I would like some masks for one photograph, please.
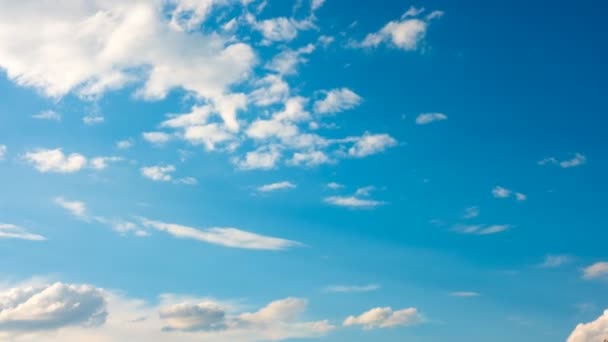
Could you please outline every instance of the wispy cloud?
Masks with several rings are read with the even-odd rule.
[[[454,227],[454,231],[462,234],[481,235],[488,235],[500,233],[506,231],[512,227],[506,224],[500,225],[494,225],[458,225]]]
[[[385,204],[385,202],[368,199],[364,199],[353,196],[332,196],[324,198],[324,201],[329,204],[337,206],[352,208],[371,208],[379,206]]]
[[[47,239],[45,237],[37,234],[30,233],[25,229],[19,226],[12,224],[4,223],[0,223],[0,239],[14,239],[36,241],[42,241]]]
[[[455,297],[465,297],[463,298],[477,297],[481,295],[477,292],[469,291],[455,291],[457,292],[452,292],[448,295]]]
[[[465,209],[465,213],[463,216],[464,219],[470,219],[478,217],[480,215],[480,211],[479,207],[475,206],[473,206]]]
[[[34,115],[31,117],[35,119],[44,120],[61,121],[62,118],[60,114],[52,110],[46,110]]]
[[[368,330],[382,328],[388,328],[400,326],[407,326],[416,325],[422,323],[424,320],[416,308],[409,308],[395,311],[390,307],[377,307],[361,314],[358,316],[349,316],[343,323],[344,326],[362,326],[363,328]]]
[[[583,271],[583,278],[588,280],[593,279],[608,277],[608,262],[598,262],[586,267]]]
[[[260,192],[270,192],[279,190],[283,190],[292,189],[296,188],[296,184],[293,183],[288,181],[282,181],[280,182],[279,182],[263,185],[256,189]]]
[[[571,159],[561,160],[561,161],[554,157],[548,157],[538,161],[538,165],[544,166],[547,165],[557,165],[563,168],[571,168],[580,166],[586,164],[587,160],[586,156],[580,153],[575,153]]]
[[[191,239],[227,247],[260,250],[284,250],[293,247],[301,246],[302,244],[298,242],[279,238],[261,235],[231,227],[217,227],[205,229],[200,229],[172,223],[142,219],[143,226],[165,232],[177,238]]]
[[[574,260],[573,256],[567,255],[546,255],[545,258],[542,263],[539,264],[538,267],[543,268],[557,268],[562,266],[566,264],[572,263]]]
[[[496,198],[508,198],[514,195],[516,200],[519,201],[523,201],[527,200],[527,195],[523,193],[519,192],[515,192],[510,189],[501,186],[497,186],[492,189],[492,195]]]
[[[380,289],[380,285],[374,284],[370,284],[368,285],[331,285],[326,287],[325,290],[326,292],[345,293],[355,293],[372,292]]]
[[[86,204],[81,201],[73,201],[67,200],[62,197],[58,197],[54,199],[55,203],[60,206],[66,210],[72,215],[80,219],[88,220]]]

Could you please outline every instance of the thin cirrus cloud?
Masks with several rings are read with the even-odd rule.
[[[376,284],[371,284],[367,285],[331,285],[326,287],[325,290],[326,292],[341,293],[360,293],[371,292],[376,291],[380,289],[380,285]]]
[[[344,207],[354,209],[363,209],[368,208],[368,209],[383,205],[386,203],[384,202],[371,199],[361,198],[354,196],[331,196],[325,198],[324,202],[335,206]]]
[[[452,292],[448,295],[455,297],[467,298],[476,297],[480,296],[481,295],[477,292],[471,291],[454,291],[456,292]]]
[[[200,229],[172,223],[142,219],[142,223],[146,227],[165,232],[177,238],[198,240],[202,242],[234,248],[258,250],[268,250],[277,251],[289,249],[289,248],[301,246],[302,244],[298,242],[279,238],[261,235],[231,227],[217,227],[205,229]]]
[[[421,114],[420,114],[416,117],[415,122],[418,125],[426,125],[430,124],[434,122],[443,121],[448,119],[447,115],[446,115],[442,113],[423,113]]]
[[[88,219],[87,210],[86,204],[84,202],[80,201],[68,200],[62,197],[56,197],[54,200],[55,203],[64,209],[68,211],[71,215],[80,219]]]
[[[343,325],[346,326],[361,326],[367,330],[383,328],[390,328],[400,326],[410,326],[420,324],[425,321],[416,308],[408,308],[400,310],[394,310],[390,307],[377,307],[365,312],[358,316],[350,316],[344,320]]]
[[[15,239],[20,240],[39,241],[43,241],[47,239],[43,236],[38,234],[34,234],[29,232],[24,228],[13,224],[4,223],[0,223],[0,239]]]
[[[32,115],[32,118],[42,120],[61,121],[62,117],[58,112],[51,110],[46,110],[42,111],[37,114]]]
[[[510,225],[502,224],[495,224],[493,225],[458,225],[454,227],[454,231],[462,234],[473,235],[491,235],[501,233],[507,231],[512,227]]]
[[[271,192],[281,190],[293,189],[296,188],[296,184],[293,183],[288,181],[283,181],[279,182],[263,185],[256,189],[260,192]]]
[[[574,260],[573,256],[567,255],[546,255],[542,263],[539,264],[538,267],[543,268],[558,268],[562,266],[573,262]]]

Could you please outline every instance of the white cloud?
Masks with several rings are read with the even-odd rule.
[[[376,190],[376,187],[374,186],[367,186],[359,188],[358,188],[355,193],[355,196],[369,196],[371,193],[372,192]]]
[[[270,74],[254,82],[256,89],[249,94],[252,102],[259,106],[266,106],[284,101],[288,98],[290,90],[288,83],[283,80],[281,76],[272,74]]]
[[[132,139],[124,139],[126,140],[121,140],[117,142],[116,143],[116,147],[119,149],[123,150],[130,149],[134,144]]]
[[[465,213],[463,217],[465,219],[470,219],[478,217],[480,214],[480,212],[479,207],[475,206],[473,206],[465,209]]]
[[[422,113],[417,116],[415,122],[419,125],[426,125],[435,122],[440,121],[447,120],[448,116],[442,113]]]
[[[109,163],[117,162],[122,160],[122,158],[118,157],[95,157],[90,160],[90,167],[96,170],[103,170],[107,168]]]
[[[46,110],[32,116],[32,118],[36,119],[45,120],[61,121],[62,118],[60,114],[52,110]]]
[[[260,22],[255,23],[255,27],[263,36],[267,41],[278,42],[287,42],[292,40],[297,37],[298,31],[297,27],[291,19],[283,17],[276,18],[264,20]]]
[[[318,41],[320,45],[326,48],[327,47],[332,44],[335,40],[335,38],[331,36],[324,35],[320,35],[322,36],[319,36]]]
[[[583,272],[583,278],[588,280],[593,279],[605,277],[608,277],[608,262],[597,262],[585,268]]]
[[[500,225],[494,224],[496,225],[459,225],[454,228],[454,231],[464,234],[479,235],[490,235],[500,233],[506,231],[512,227],[509,225]]]
[[[327,154],[321,151],[310,151],[306,152],[295,152],[292,157],[287,163],[293,166],[300,166],[304,165],[305,166],[312,167],[324,164],[329,164],[334,163],[334,160],[327,156]]]
[[[408,308],[396,311],[394,311],[389,307],[378,307],[365,312],[358,316],[349,316],[343,323],[344,326],[352,326],[359,325],[366,329],[389,328],[401,326],[410,326],[419,324],[423,322],[423,318],[418,312],[416,308]]]
[[[4,159],[8,149],[6,145],[0,144],[0,161]]]
[[[457,292],[452,292],[451,291],[450,296],[457,297],[462,297],[466,298],[471,297],[476,297],[480,296],[480,294],[476,292],[470,291],[455,291]]]
[[[259,342],[322,337],[336,328],[326,320],[312,321],[302,320],[308,305],[305,299],[291,297],[273,301],[252,312],[247,312],[235,301],[219,301],[214,299],[165,294],[159,296],[158,303],[127,297],[122,294],[85,285],[73,285],[57,283],[52,285],[22,284],[19,288],[9,289],[0,294],[1,302],[7,306],[0,308],[0,339],[18,342],[30,341],[43,342],[78,342],[87,341],[104,342],[127,341],[179,342],[222,341]],[[3,308],[7,314],[17,315],[20,327],[15,323],[2,321]],[[15,307],[21,302],[25,302],[21,306]]]
[[[586,163],[587,159],[585,156],[579,153],[576,153],[574,157],[571,159],[562,161],[559,163],[560,167],[565,168],[577,167]]]
[[[163,132],[143,132],[142,135],[143,139],[153,144],[160,145],[167,143],[171,138],[172,137],[168,134]]]
[[[309,44],[296,50],[286,49],[280,53],[275,56],[270,62],[266,64],[266,68],[270,70],[278,72],[281,75],[289,75],[296,74],[298,65],[306,63],[308,60],[303,56],[310,54],[315,50],[315,46],[313,44]]]
[[[90,114],[88,115],[83,117],[83,123],[90,126],[96,125],[104,123],[105,119],[104,117],[96,114]]]
[[[581,323],[577,325],[568,338],[566,342],[600,342],[605,340],[608,332],[608,310],[607,310],[595,320],[591,322],[587,323]]]
[[[331,196],[324,199],[324,203],[325,202],[332,205],[351,208],[373,208],[385,204],[384,202],[374,200],[370,199],[363,199],[353,196]]]
[[[281,157],[281,153],[276,146],[263,146],[253,151],[247,152],[243,158],[239,159],[235,159],[234,162],[239,168],[244,170],[263,169],[267,170],[274,168],[279,161]]]
[[[260,235],[235,228],[227,227],[216,227],[203,230],[186,226],[175,224],[143,219],[144,226],[168,233],[177,238],[192,239],[212,244],[235,248],[259,250],[283,250],[301,245],[294,241],[268,236]]]
[[[562,168],[568,168],[577,167],[586,164],[587,160],[586,156],[580,153],[576,153],[571,159],[567,160],[563,160],[561,161],[554,157],[548,157],[538,161],[538,165],[544,166],[547,165],[558,165]]]
[[[74,325],[94,327],[104,323],[107,315],[106,304],[102,290],[88,285],[75,285],[56,283],[51,285],[41,286],[26,286],[0,291],[0,337],[4,333],[30,333],[38,331],[52,330]]]
[[[42,241],[47,239],[43,236],[36,234],[29,233],[27,230],[17,225],[4,223],[0,223],[0,239],[15,239],[35,241]],[[0,305],[0,318],[1,316],[1,307]]]
[[[322,7],[325,2],[325,0],[311,0],[311,9],[313,12],[317,10]]]
[[[141,168],[141,172],[143,176],[150,179],[154,181],[160,181],[167,182],[172,180],[172,173],[176,171],[175,167],[172,165],[159,165],[155,166],[145,167]]]
[[[514,195],[516,200],[519,201],[526,201],[527,199],[527,195],[523,193],[519,192],[515,192],[507,188],[500,186],[496,186],[496,187],[492,189],[492,195],[496,198],[508,198]]]
[[[362,42],[352,44],[356,47],[371,48],[377,47],[383,43],[387,43],[399,49],[408,51],[417,50],[420,46],[425,37],[431,20],[441,17],[444,12],[437,11],[433,12],[424,18],[414,18],[421,14],[423,10],[418,10],[410,8],[402,17],[401,19],[388,22],[384,27],[377,32],[368,34]]]
[[[538,265],[539,267],[544,268],[557,268],[566,264],[570,263],[574,260],[571,256],[567,255],[547,255],[542,263]]]
[[[181,178],[174,181],[175,184],[192,185],[196,185],[198,184],[198,180],[196,178],[192,177],[183,177],[185,178]]]
[[[270,192],[280,190],[292,189],[297,188],[295,184],[288,181],[281,181],[283,182],[278,182],[264,185],[257,188],[258,191],[263,192]]]
[[[24,159],[35,167],[39,171],[44,173],[48,172],[65,173],[71,173],[79,171],[86,166],[87,160],[83,155],[77,153],[73,153],[65,156],[61,148],[56,149],[39,149],[32,152],[28,152],[24,155]]]
[[[108,90],[120,88],[131,82],[143,83],[137,94],[142,97],[153,99],[163,98],[172,88],[182,88],[204,98],[215,98],[224,94],[229,86],[246,78],[257,58],[249,45],[241,43],[230,44],[223,36],[176,29],[176,25],[187,28],[200,22],[205,16],[205,4],[188,1],[181,0],[170,19],[166,17],[162,1],[137,2],[107,1],[92,2],[81,0],[74,2],[15,2],[5,6],[0,14],[0,40],[5,43],[0,48],[0,67],[6,70],[8,77],[20,85],[38,88],[48,96],[59,97],[73,91],[85,97],[96,96]],[[36,28],[30,25],[36,21]]]
[[[497,198],[507,198],[511,196],[512,191],[506,188],[500,186],[496,186],[492,191],[493,196]]]
[[[380,289],[380,286],[376,284],[370,284],[368,285],[334,285],[328,286],[324,289],[328,292],[345,293],[357,293],[372,292]]]
[[[335,113],[340,112],[354,108],[362,102],[362,98],[351,90],[347,88],[342,88],[338,89],[334,89],[327,92],[325,98],[321,100],[316,101],[314,105],[315,112],[323,114]]]
[[[344,187],[345,186],[336,182],[331,182],[327,184],[326,183],[326,187],[330,189],[335,190],[340,189]]]
[[[83,219],[87,219],[87,212],[86,203],[79,201],[71,201],[67,200],[62,197],[58,197],[54,199],[55,203],[60,206],[66,210],[72,215],[78,218]]]
[[[371,134],[367,132],[362,136],[358,138],[354,145],[348,150],[348,155],[353,157],[360,158],[368,156],[374,154],[382,152],[388,148],[392,147],[397,145],[397,141],[388,134]]]

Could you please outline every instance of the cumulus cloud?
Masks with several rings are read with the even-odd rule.
[[[77,342],[93,340],[100,342],[133,341],[178,342],[216,341],[260,342],[322,337],[336,328],[326,320],[309,321],[302,319],[308,304],[306,299],[290,297],[273,301],[252,312],[247,312],[233,302],[171,294],[163,294],[159,296],[158,304],[143,300],[127,297],[121,294],[87,285],[76,285],[57,283],[50,285],[27,284],[0,292],[0,339],[9,341],[64,342]]]
[[[177,238],[188,239],[192,239],[212,244],[235,248],[259,250],[283,250],[301,245],[298,242],[279,238],[261,235],[231,227],[216,227],[205,229],[200,229],[176,224],[144,219],[143,222],[144,226],[165,232]]]
[[[71,173],[79,171],[86,166],[87,160],[83,155],[76,153],[72,153],[68,155],[65,155],[61,148],[55,149],[39,149],[31,152],[27,152],[24,156],[24,160],[30,163],[39,171],[43,173],[51,172],[60,173]]]
[[[399,49],[408,51],[417,50],[420,46],[426,35],[429,25],[432,20],[442,16],[444,12],[436,11],[432,12],[424,18],[418,18],[424,10],[412,9],[410,8],[402,17],[400,20],[394,20],[387,23],[377,32],[368,34],[363,41],[352,44],[356,47],[369,48],[374,48],[384,43]]]
[[[243,43],[230,43],[219,35],[209,35],[176,28],[187,28],[201,21],[206,12],[193,2],[180,1],[170,19],[165,15],[163,1],[136,2],[108,1],[92,2],[81,0],[74,2],[39,2],[33,1],[15,2],[5,6],[0,14],[0,40],[4,42],[0,48],[0,64],[10,79],[21,85],[37,88],[48,96],[59,97],[73,91],[85,97],[96,96],[108,90],[120,88],[131,82],[142,84],[138,91],[140,97],[152,99],[164,98],[172,88],[182,88],[204,98],[215,98],[226,93],[229,86],[246,78],[257,59],[251,47]],[[35,28],[31,26],[32,21],[37,23]]]
[[[264,185],[257,188],[258,191],[263,192],[270,192],[280,190],[292,189],[297,188],[295,184],[288,181],[281,181],[283,182],[278,182]]]
[[[287,42],[293,40],[298,35],[298,30],[296,26],[292,20],[288,18],[282,17],[277,18],[269,19],[258,22],[255,23],[254,27],[263,35],[264,39],[270,42]]]
[[[316,101],[314,105],[315,112],[323,114],[328,114],[340,112],[354,108],[362,102],[362,98],[358,94],[347,88],[341,88],[339,89],[334,89],[326,92],[324,99]]]
[[[154,181],[165,182],[171,181],[173,179],[171,173],[175,172],[176,168],[172,165],[159,165],[146,167],[141,168],[141,172],[143,176]]]
[[[566,342],[592,342],[601,341],[605,340],[608,335],[608,310],[607,310],[595,320],[591,322],[587,323],[581,323],[577,325],[568,338]]]
[[[281,153],[278,147],[274,146],[263,146],[253,151],[247,152],[243,158],[238,159],[234,159],[234,163],[242,170],[248,170],[259,169],[266,170],[274,168],[277,164],[281,158]]]
[[[586,267],[583,271],[583,278],[588,280],[593,279],[608,277],[608,262],[598,262]]]
[[[61,121],[62,118],[60,114],[52,110],[46,110],[34,115],[31,117],[35,119],[44,120]]]
[[[292,75],[297,73],[297,69],[299,65],[307,62],[309,60],[304,56],[311,54],[315,50],[315,46],[313,44],[309,44],[305,46],[295,50],[290,49],[286,49],[281,52],[274,57],[271,61],[266,64],[266,68],[269,70],[274,71],[282,75]]]
[[[42,241],[47,239],[45,237],[37,234],[30,233],[25,229],[19,226],[12,224],[4,223],[0,223],[0,239],[14,239],[34,241]],[[0,316],[1,314],[1,305],[0,307]]]
[[[422,113],[417,116],[415,122],[419,125],[426,125],[435,122],[440,121],[447,120],[448,116],[442,113]]]
[[[282,77],[278,75],[270,74],[254,82],[255,89],[249,95],[249,97],[253,103],[259,106],[266,106],[285,101],[288,98],[290,90],[288,83],[284,81]]]
[[[388,148],[392,147],[397,145],[397,141],[388,134],[373,134],[366,132],[362,137],[358,138],[354,145],[348,150],[348,155],[352,157],[359,158],[365,157],[374,154],[382,152]]]
[[[109,163],[118,162],[122,160],[122,158],[118,157],[96,157],[91,159],[89,163],[91,168],[95,169],[96,170],[102,170],[107,168],[109,164]]]
[[[372,292],[380,289],[380,286],[376,284],[370,284],[368,285],[331,285],[326,287],[325,289],[327,292],[344,293],[357,293]]]
[[[8,332],[20,333],[19,332],[27,333],[44,330],[51,330],[74,325],[87,326],[97,326],[104,323],[107,315],[106,304],[102,290],[88,285],[75,285],[59,283],[43,286],[30,286],[14,288],[0,292],[0,334]]]
[[[349,316],[343,323],[344,326],[361,326],[365,329],[392,328],[392,327],[416,325],[423,322],[423,318],[418,312],[416,308],[410,308],[394,311],[389,307],[378,307],[365,312],[358,316]]]

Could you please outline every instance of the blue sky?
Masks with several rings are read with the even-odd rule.
[[[0,2],[0,313],[0,338],[10,341],[355,341],[550,341],[593,342],[608,338],[608,273],[606,201],[608,163],[605,132],[606,26],[601,2],[448,1],[355,3],[341,0],[199,0],[102,1],[98,0]]]

